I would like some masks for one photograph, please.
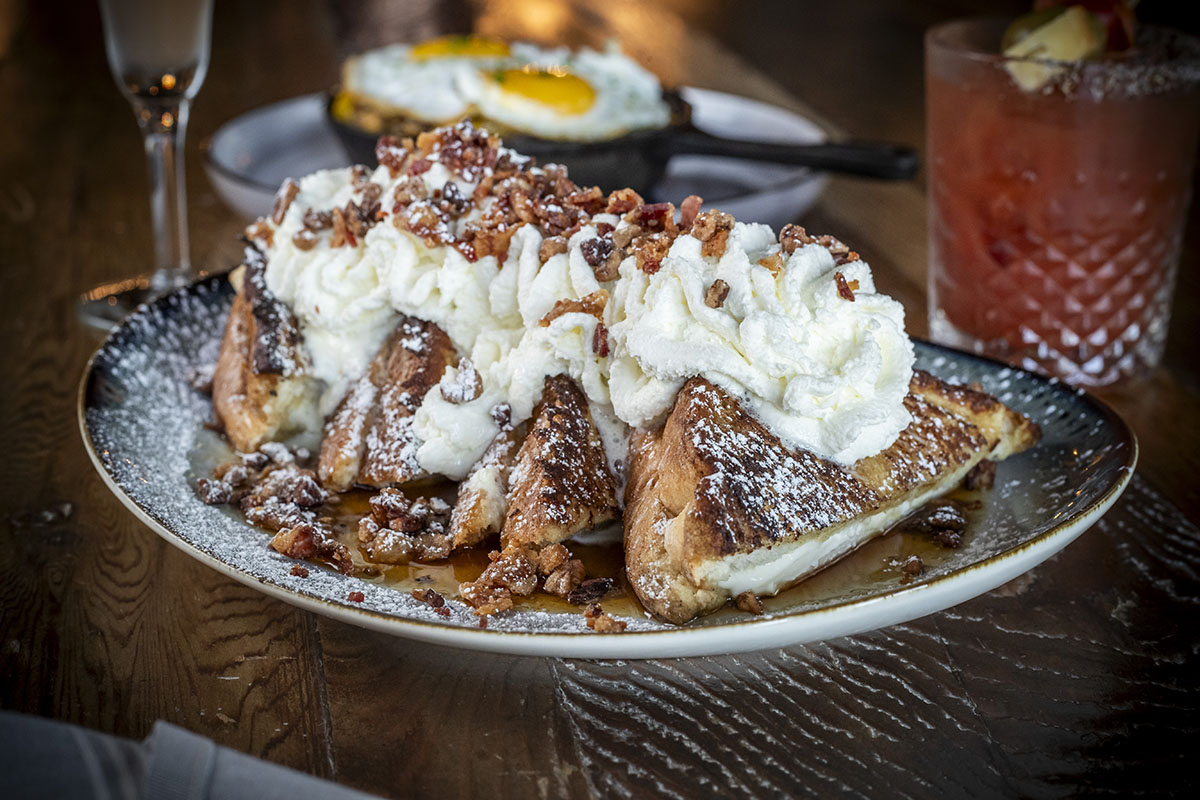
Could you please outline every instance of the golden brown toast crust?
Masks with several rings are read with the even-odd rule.
[[[501,530],[506,516],[509,477],[528,429],[526,424],[516,428],[506,425],[498,434],[486,451],[459,486],[457,498],[450,521],[450,532],[454,549],[475,546]]]
[[[661,618],[678,623],[723,604],[729,593],[703,583],[704,568],[718,560],[788,543],[885,510],[949,477],[956,479],[985,457],[1000,458],[1032,445],[1039,436],[1035,425],[983,393],[948,385],[922,372],[914,377],[905,405],[914,419],[890,448],[848,469],[806,451],[791,451],[726,393],[700,377],[687,381],[661,432],[639,434],[630,450],[631,474],[626,497],[626,564],[629,577],[644,606]]]
[[[262,281],[262,265],[250,257],[258,251],[251,249],[247,251],[248,265],[235,270],[231,278],[237,291],[226,326],[213,376],[213,405],[215,414],[236,449],[242,452],[254,452],[264,442],[275,438],[286,430],[294,403],[304,402],[308,382],[304,375],[304,359],[298,327],[290,311],[271,296]]]
[[[545,379],[542,400],[535,412],[528,435],[523,443],[511,474],[506,516],[502,532],[503,546],[543,546],[563,541],[577,532],[614,519],[619,513],[615,482],[610,472],[600,436],[591,417],[586,397],[569,377],[561,375]]]
[[[379,488],[400,484],[425,476],[415,459],[420,442],[412,430],[412,419],[428,391],[438,384],[446,368],[456,361],[456,352],[448,336],[435,324],[405,316],[383,343],[365,372],[351,387],[325,424],[317,472],[326,488],[343,491],[356,483]]]

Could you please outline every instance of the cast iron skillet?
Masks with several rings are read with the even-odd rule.
[[[691,120],[691,107],[676,91],[663,91],[671,110],[671,122],[663,128],[634,131],[613,139],[593,142],[554,141],[525,135],[506,135],[504,139],[506,145],[543,163],[559,163],[567,166],[572,179],[581,186],[597,185],[606,190],[629,186],[645,196],[663,175],[668,161],[674,155],[695,154],[738,158],[809,167],[815,170],[890,180],[907,180],[914,177],[918,168],[918,157],[912,149],[894,144],[851,141],[801,145],[734,140],[710,135],[696,128]],[[327,115],[349,156],[356,163],[372,164],[378,134],[369,133],[336,118],[331,112],[335,93],[331,92],[327,104]]]

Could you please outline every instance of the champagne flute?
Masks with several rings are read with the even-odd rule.
[[[81,318],[96,327],[112,327],[141,303],[187,282],[191,272],[189,256],[184,165],[184,142],[190,101],[198,92],[207,71],[211,36],[212,0],[100,0],[107,58],[115,81],[132,106],[143,137],[149,176],[151,216],[155,247],[154,272],[100,286],[82,295]]]

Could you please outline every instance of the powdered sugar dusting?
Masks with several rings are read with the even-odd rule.
[[[413,622],[468,629],[483,641],[499,632],[579,634],[592,637],[581,614],[515,610],[492,618],[487,630],[480,630],[471,609],[449,597],[450,616],[445,619],[404,591],[310,565],[308,578],[290,574],[296,562],[269,549],[270,535],[249,525],[231,510],[203,504],[192,490],[195,480],[232,455],[225,443],[203,425],[211,416],[210,399],[190,387],[189,376],[197,367],[214,361],[233,291],[220,276],[173,293],[137,313],[115,333],[96,356],[83,398],[84,426],[104,470],[123,493],[170,534],[169,538],[233,569],[245,579],[277,587],[291,595],[373,614],[403,636]],[[961,569],[1017,547],[1102,498],[1125,470],[1131,444],[1097,406],[1071,389],[974,358],[918,343],[918,365],[948,380],[982,382],[985,389],[1042,425],[1044,438],[1036,448],[999,465],[996,482],[976,529],[946,564],[922,576],[921,582]],[[895,581],[882,580],[841,588],[831,594],[786,594],[769,606],[765,618],[807,613],[841,603],[896,591]],[[745,623],[746,616],[726,610],[692,623],[687,627],[709,627]],[[673,630],[672,626],[627,616],[628,631]],[[363,592],[363,603],[351,603],[346,599],[351,591]]]

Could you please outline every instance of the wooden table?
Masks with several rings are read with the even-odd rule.
[[[104,487],[85,456],[75,421],[75,386],[99,336],[77,324],[75,297],[103,280],[136,274],[151,260],[145,181],[134,121],[106,72],[97,13],[87,4],[6,2],[0,2],[0,370],[0,643],[0,705],[139,738],[161,717],[236,749],[383,795],[441,797],[639,795],[665,796],[830,794],[1055,796],[1086,791],[1184,791],[1200,717],[1200,664],[1192,624],[1200,594],[1200,386],[1192,334],[1197,322],[1198,226],[1193,212],[1166,365],[1145,386],[1107,397],[1136,429],[1143,447],[1138,476],[1108,517],[1059,556],[1003,588],[943,613],[866,635],[742,656],[655,662],[584,662],[495,656],[414,644],[297,611],[198,565],[137,522]],[[638,3],[631,0],[505,0],[476,4],[373,4],[347,11],[313,1],[217,4],[211,72],[194,109],[188,159],[193,261],[215,271],[235,263],[242,220],[222,205],[204,177],[197,144],[221,123],[253,107],[327,86],[345,52],[391,39],[429,34],[474,16],[483,32],[595,43],[612,34],[670,83],[692,83],[800,107],[792,92],[832,124],[860,136],[922,143],[921,30],[973,4],[845,1],[834,4]],[[836,179],[804,224],[847,240],[870,260],[882,288],[906,303],[911,333],[924,334],[925,212],[923,186]]]

